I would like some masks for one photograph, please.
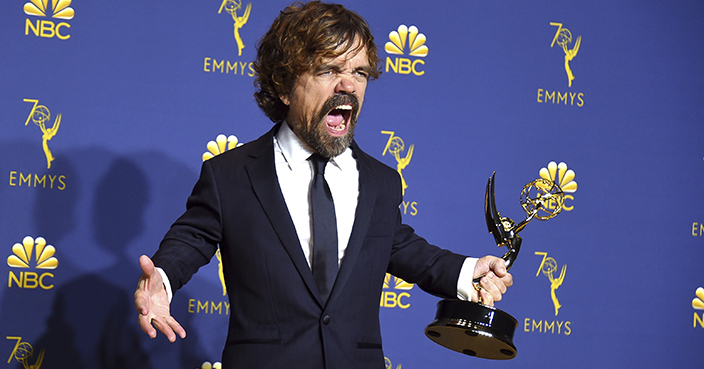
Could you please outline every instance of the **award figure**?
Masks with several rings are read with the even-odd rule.
[[[435,342],[449,349],[469,355],[483,358],[500,360],[511,359],[516,356],[516,348],[513,342],[513,335],[517,325],[516,318],[494,307],[483,304],[481,300],[476,302],[447,299],[439,302],[435,320],[425,328],[426,335]],[[511,268],[520,250],[522,239],[518,234],[533,219],[546,220],[552,218],[562,211],[564,203],[564,193],[558,184],[549,178],[555,178],[554,176],[544,175],[541,170],[541,177],[525,185],[521,193],[520,202],[527,215],[525,219],[517,224],[511,219],[501,216],[496,208],[494,185],[495,172],[488,181],[485,196],[485,213],[488,230],[493,235],[498,247],[505,246],[509,249],[503,256],[507,270]],[[474,280],[475,289],[480,289],[479,277]],[[549,165],[554,172],[553,163]],[[573,172],[567,176],[573,178]]]

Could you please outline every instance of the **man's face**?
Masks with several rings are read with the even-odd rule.
[[[336,156],[343,152],[351,143],[357,118],[361,109],[368,80],[370,68],[365,47],[357,50],[353,47],[348,51],[335,58],[323,59],[320,65],[316,66],[298,76],[290,94],[280,96],[283,103],[289,106],[287,121],[294,132],[315,151],[327,158]]]

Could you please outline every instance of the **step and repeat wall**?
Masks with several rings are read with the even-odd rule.
[[[343,1],[370,22],[382,61],[383,75],[369,85],[355,138],[362,148],[400,173],[406,186],[401,211],[405,221],[434,244],[468,255],[503,254],[487,231],[483,207],[487,180],[496,171],[496,201],[500,213],[518,222],[526,217],[520,202],[522,186],[542,176],[558,181],[566,189],[563,213],[546,222],[532,221],[521,233],[524,245],[512,271],[516,283],[496,306],[517,318],[515,360],[489,361],[448,350],[425,338],[424,327],[434,319],[438,299],[393,276],[387,276],[379,302],[387,368],[505,367],[544,368],[696,367],[704,361],[704,164],[703,3],[688,1],[379,1]],[[257,42],[288,0],[133,1],[4,0],[0,42],[0,252],[6,262],[0,268],[0,368],[217,368],[226,333],[230,308],[215,257],[173,298],[172,311],[189,335],[172,345],[161,335],[152,341],[138,329],[133,303],[140,254],[153,255],[165,231],[181,213],[204,159],[257,137],[272,126],[253,101],[253,67]]]

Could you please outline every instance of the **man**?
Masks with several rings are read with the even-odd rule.
[[[220,249],[231,306],[229,330],[222,361],[224,368],[384,368],[379,321],[379,298],[385,273],[389,272],[433,294],[446,298],[481,299],[488,304],[498,301],[512,282],[502,259],[490,256],[475,260],[432,246],[401,222],[399,206],[403,196],[399,174],[362,151],[352,137],[368,82],[380,74],[377,50],[365,20],[339,5],[312,2],[285,8],[260,42],[256,64],[258,90],[255,96],[260,107],[277,125],[259,139],[206,161],[184,213],[170,229],[153,258],[140,257],[143,274],[134,298],[141,328],[153,338],[158,328],[171,342],[186,332],[169,313],[170,294],[181,286]],[[332,244],[332,264],[319,254]],[[475,289],[472,279],[486,274]],[[321,196],[332,196],[332,203],[320,200]],[[320,225],[324,220],[333,222],[328,226]],[[324,207],[328,213],[316,216]],[[327,243],[318,239],[325,235]]]

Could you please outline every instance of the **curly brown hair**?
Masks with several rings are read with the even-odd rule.
[[[258,105],[273,122],[282,122],[286,117],[289,108],[280,100],[280,96],[289,94],[292,90],[297,76],[319,65],[323,58],[334,58],[345,53],[354,47],[360,50],[365,47],[370,68],[370,79],[376,79],[382,73],[377,50],[372,34],[365,20],[357,14],[337,4],[326,4],[316,0],[304,4],[297,2],[283,10],[266,33],[259,41],[257,47],[257,58],[253,65],[256,74],[255,85],[257,89],[254,95]]]

